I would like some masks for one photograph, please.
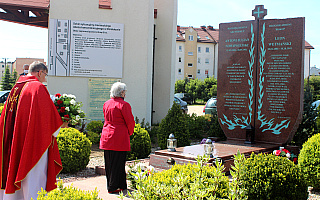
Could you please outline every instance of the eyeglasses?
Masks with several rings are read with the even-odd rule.
[[[40,71],[46,75],[44,76],[48,76],[48,74],[43,71]],[[37,72],[39,72],[38,70]]]

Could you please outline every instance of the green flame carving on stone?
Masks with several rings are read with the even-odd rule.
[[[264,114],[262,114],[261,109],[263,105],[263,103],[262,99],[264,95],[263,88],[264,78],[263,74],[264,70],[265,58],[266,51],[265,49],[264,42],[265,36],[264,38],[265,30],[265,22],[263,25],[263,29],[261,35],[261,43],[262,45],[260,49],[259,64],[260,64],[259,79],[259,92],[258,105],[258,109],[257,113],[258,115],[258,119],[261,123],[260,128],[262,128],[263,128],[262,133],[263,132],[268,130],[273,132],[271,133],[275,134],[279,134],[281,133],[281,129],[286,128],[288,128],[290,121],[288,120],[284,120],[279,123],[281,124],[275,124],[274,126],[274,118],[273,118],[269,120],[268,121]],[[265,128],[262,127],[267,127]]]
[[[251,122],[252,118],[252,114],[253,96],[254,89],[253,82],[253,77],[254,57],[255,57],[254,50],[254,37],[253,26],[251,23],[251,44],[249,52],[251,61],[250,59],[248,62],[249,66],[248,74],[249,78],[248,79],[248,83],[250,87],[249,92],[249,101],[248,106],[249,112],[247,117],[241,116],[243,117],[239,118],[235,115],[233,116],[233,120],[229,120],[224,114],[224,119],[220,118],[220,121],[222,125],[227,125],[229,130],[232,130],[236,128],[237,127],[239,127],[243,129],[247,127]]]

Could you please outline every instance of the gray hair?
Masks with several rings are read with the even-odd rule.
[[[23,66],[23,70],[28,70],[29,68],[29,64],[24,64]]]
[[[48,69],[44,63],[38,61],[34,61],[30,66],[29,69],[29,73],[32,73],[37,72],[41,70],[47,72],[48,72]]]
[[[122,92],[127,90],[127,87],[125,83],[117,82],[113,84],[110,91],[110,98],[121,97],[121,94]]]

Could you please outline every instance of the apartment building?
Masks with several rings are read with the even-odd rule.
[[[6,67],[8,67],[11,74],[12,70],[12,67],[13,63],[9,61],[9,62],[0,61],[0,73],[2,78],[4,76]]]
[[[191,78],[195,78],[204,79],[210,76],[217,76],[217,60],[219,32],[211,26],[201,26],[200,28],[188,27],[183,27],[177,26],[176,51],[176,75],[175,80],[180,80],[186,77]]]
[[[213,76],[218,79],[218,52],[219,34],[219,30],[215,29],[211,26],[201,26],[200,28],[188,27],[184,27],[177,25],[176,46],[176,53],[175,80],[181,80],[187,77],[191,79],[204,79]],[[310,69],[311,50],[315,48],[306,41],[305,40],[304,73],[304,78],[308,78]]]

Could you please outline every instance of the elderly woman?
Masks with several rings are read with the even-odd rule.
[[[105,167],[107,182],[107,188],[109,193],[117,193],[127,188],[126,179],[125,165],[126,159],[126,155],[127,151],[130,151],[130,135],[132,135],[134,130],[135,123],[130,104],[124,101],[126,94],[126,84],[119,82],[115,82],[110,91],[110,95],[111,99],[105,102],[103,108],[105,122],[103,128],[100,141],[100,149],[104,150]]]

